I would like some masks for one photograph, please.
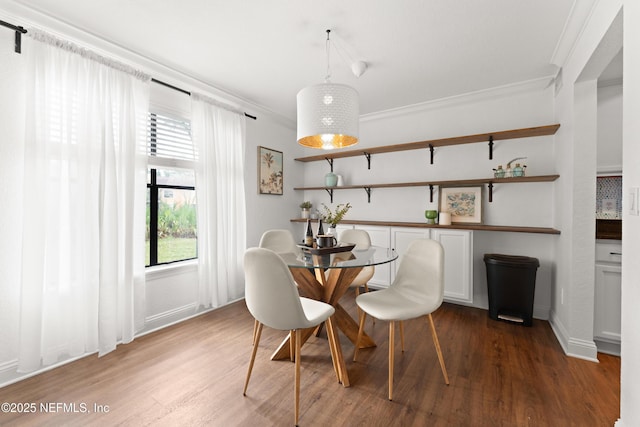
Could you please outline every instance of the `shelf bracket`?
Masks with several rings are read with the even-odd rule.
[[[429,144],[430,154],[430,164],[434,164],[434,146],[431,144]]]
[[[365,152],[363,153],[367,160],[368,169],[370,170],[371,168],[371,153]]]
[[[493,158],[493,150],[494,142],[493,135],[490,135],[489,140],[489,160],[492,160]]]
[[[493,196],[493,183],[491,182],[488,183],[489,193],[489,202],[492,202]]]
[[[429,184],[430,196],[430,201],[432,204],[433,200],[433,191],[434,187],[433,184]]]
[[[324,190],[326,190],[330,197],[330,203],[333,203],[333,189],[324,188],[326,189]]]
[[[368,199],[368,203],[370,203],[371,195],[371,187],[363,187],[365,191],[367,194]]]
[[[331,158],[325,158],[325,160],[329,163],[330,167],[330,171],[333,172],[333,159]]]

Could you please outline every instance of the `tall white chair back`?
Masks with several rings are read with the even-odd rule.
[[[367,231],[359,229],[348,229],[342,231],[339,236],[339,243],[350,243],[356,245],[354,250],[368,250],[371,246],[371,241],[370,236]],[[375,268],[372,266],[365,266],[352,282],[349,287],[356,287],[356,296],[359,295],[359,288],[364,287],[365,291],[368,292],[368,283],[375,273]]]
[[[292,275],[284,261],[273,251],[262,248],[251,248],[246,251],[244,259],[245,279],[245,301],[250,312],[257,321],[271,328],[282,330],[288,330],[303,329],[313,327],[322,322],[333,313],[334,308],[325,303],[300,297]]]
[[[441,244],[435,240],[425,239],[420,239],[412,241],[406,252],[401,258],[395,279],[389,288],[412,300],[416,306],[415,313],[407,309],[405,315],[412,318],[431,313],[441,306],[443,301],[444,291],[444,250]],[[387,320],[403,320],[401,319],[383,319]]]
[[[269,249],[277,253],[297,253],[299,250],[291,232],[286,229],[274,229],[265,231],[261,237],[259,247]]]
[[[347,229],[340,232],[339,238],[339,242],[349,243],[356,244],[355,250],[364,250],[368,249],[371,245],[370,235],[365,230],[357,229]]]

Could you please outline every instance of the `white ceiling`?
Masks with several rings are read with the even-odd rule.
[[[296,94],[303,87],[323,81],[326,73],[325,30],[330,29],[334,47],[331,54],[332,82],[351,84],[360,94],[360,114],[373,113],[470,92],[542,78],[552,78],[558,70],[552,58],[574,6],[574,0],[322,0],[225,0],[22,0],[14,2],[37,10],[200,80],[294,121],[296,113]],[[367,72],[358,79],[351,73],[349,63],[353,60],[365,60],[369,65]]]

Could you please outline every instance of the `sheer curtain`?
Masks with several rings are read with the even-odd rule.
[[[18,371],[26,372],[54,363],[65,357],[73,357],[97,351],[102,355],[114,349],[119,342],[129,342],[144,322],[144,259],[146,188],[145,120],[148,108],[149,77],[90,52],[35,30],[29,30],[32,39],[25,40],[25,52],[29,57],[30,74],[27,80],[27,124],[25,150],[23,257],[21,289],[20,338]]]
[[[217,307],[244,295],[244,282],[242,264],[242,259],[246,246],[246,214],[244,180],[245,119],[242,113],[233,111],[226,107],[218,105],[212,100],[197,94],[192,94],[192,139],[197,152],[196,181],[199,276],[199,304],[205,307]]]

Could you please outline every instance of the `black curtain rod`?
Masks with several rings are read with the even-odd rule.
[[[152,82],[162,85],[185,94],[189,96],[191,96],[191,92],[162,81],[152,78]],[[254,120],[258,119],[257,118],[256,116],[249,115],[248,113],[244,112],[245,116]]]
[[[4,21],[0,20],[0,26],[3,26],[15,31],[15,36],[14,49],[16,53],[20,54],[21,52],[21,35],[27,33],[27,30],[22,27],[23,26],[18,26],[8,23]]]
[[[21,54],[21,35],[27,33],[27,30],[21,26],[17,26],[4,21],[0,20],[0,26],[3,26],[15,31],[15,52]],[[191,96],[190,92],[167,83],[156,79],[152,79],[152,81],[172,89],[183,93]],[[245,112],[244,115],[249,118],[256,120],[257,118],[256,116],[252,116]]]

